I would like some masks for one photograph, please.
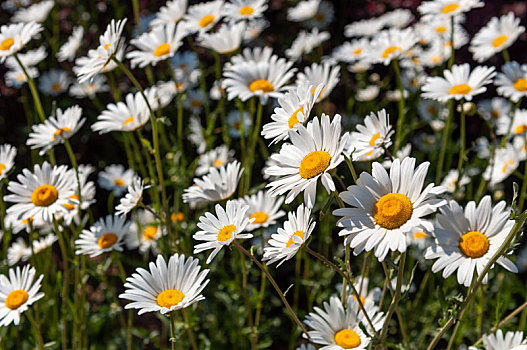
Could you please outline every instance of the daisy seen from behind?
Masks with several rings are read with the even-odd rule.
[[[84,254],[90,257],[94,257],[109,251],[115,250],[119,252],[123,250],[122,246],[124,242],[125,236],[129,233],[130,222],[127,222],[125,216],[109,215],[104,218],[100,218],[89,230],[84,229],[75,242],[76,249],[75,254],[79,255]]]

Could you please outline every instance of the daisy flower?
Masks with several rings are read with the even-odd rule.
[[[364,58],[364,54],[367,50],[369,44],[369,40],[365,38],[356,39],[349,42],[345,42],[341,45],[335,48],[332,53],[331,57],[338,62],[352,63],[358,61],[362,60]]]
[[[387,66],[392,60],[403,58],[410,49],[415,46],[418,40],[417,36],[412,28],[402,29],[393,28],[381,32],[373,38],[365,55],[367,59],[374,63],[382,63]]]
[[[211,168],[219,168],[224,165],[232,161],[234,156],[234,151],[229,149],[226,145],[221,145],[210,151],[203,154],[199,156],[196,170],[195,174],[199,176],[207,174]]]
[[[253,235],[249,233],[243,233],[249,223],[253,222],[256,219],[249,219],[246,214],[250,207],[238,201],[227,201],[225,210],[221,205],[217,204],[215,207],[216,216],[208,212],[199,218],[199,222],[197,225],[201,230],[192,236],[197,241],[204,241],[204,243],[197,244],[194,248],[194,254],[207,250],[213,249],[206,262],[208,264],[212,261],[222,247],[230,244],[235,239],[253,238]]]
[[[16,53],[20,50],[34,37],[43,30],[43,27],[39,24],[35,22],[30,22],[28,23],[19,23],[7,25],[2,25],[0,28],[0,63],[3,63],[7,57]]]
[[[509,115],[510,111],[510,106],[509,101],[503,98],[499,97],[493,97],[492,99],[488,99],[482,100],[477,103],[477,109],[487,121],[494,125],[498,123],[499,120],[506,118],[510,124],[510,119]],[[496,80],[496,82],[499,78],[499,73]]]
[[[239,139],[242,134],[246,137],[248,136],[250,131],[252,127],[252,122],[250,113],[248,111],[244,111],[240,116],[240,112],[236,110],[233,110],[227,114],[227,123],[230,136],[235,139]]]
[[[266,169],[266,174],[281,177],[266,186],[270,188],[269,193],[274,196],[289,192],[284,203],[290,203],[300,192],[304,192],[304,201],[307,207],[312,208],[316,199],[316,190],[319,177],[328,193],[336,189],[329,171],[335,168],[344,160],[343,151],[349,136],[348,132],[341,136],[341,116],[336,114],[331,121],[328,115],[323,114],[321,118],[315,117],[306,127],[299,125],[295,131],[290,131],[289,134],[292,144],[283,144],[279,154],[274,154],[270,157],[280,164]]]
[[[125,237],[125,242],[127,249],[135,249],[139,248],[139,252],[142,254],[146,254],[149,250],[154,253],[158,253],[157,244],[158,240],[167,233],[166,229],[153,214],[145,209],[138,209],[133,213],[131,226],[130,227],[130,231]]]
[[[131,60],[132,69],[138,66],[141,68],[151,64],[154,66],[159,62],[164,60],[174,55],[175,51],[182,45],[182,39],[185,37],[186,33],[181,26],[174,23],[169,23],[169,24],[155,27],[149,32],[143,33],[137,38],[131,40],[131,43],[139,49],[128,53],[126,57]]]
[[[36,270],[28,264],[21,269],[17,265],[16,269],[9,269],[9,278],[5,275],[0,275],[0,326],[7,326],[12,323],[17,326],[20,322],[20,315],[24,312],[28,310],[29,306],[45,296],[43,292],[38,293],[44,275],[40,275],[35,281]]]
[[[186,97],[183,101],[183,106],[187,109],[191,111],[193,115],[199,115],[203,109],[205,103],[206,97],[202,90],[199,90],[195,89],[193,90],[189,90]]]
[[[99,36],[99,46],[95,49],[89,50],[87,57],[81,57],[76,60],[76,66],[74,69],[77,75],[79,83],[82,83],[92,78],[99,73],[110,71],[116,67],[116,63],[110,61],[114,54],[120,61],[124,54],[124,44],[121,39],[122,32],[126,23],[126,18],[116,22],[113,18],[103,35]]]
[[[26,67],[27,76],[21,68],[13,69],[15,70],[10,70],[5,73],[5,82],[6,86],[18,88],[28,81],[28,75],[33,79],[37,78],[39,75],[38,69],[31,67]]]
[[[394,157],[394,159],[399,159],[399,161],[401,161],[406,158],[410,156],[412,147],[413,146],[409,143],[408,143],[397,151]],[[386,160],[382,162],[383,167],[386,169],[390,169],[393,163],[391,159],[386,159]]]
[[[11,18],[11,22],[18,23],[25,23],[34,22],[41,23],[46,20],[54,5],[54,0],[46,0],[34,4],[26,8],[21,9],[16,12]]]
[[[120,204],[116,208],[116,215],[125,215],[137,206],[140,202],[143,194],[143,190],[145,189],[143,181],[139,176],[136,176],[132,179],[132,183],[128,187],[128,192],[125,197],[120,199]]]
[[[443,70],[444,77],[428,77],[422,89],[424,93],[422,95],[423,97],[437,100],[441,102],[445,102],[454,98],[457,100],[464,99],[468,101],[472,100],[473,96],[483,93],[487,90],[484,86],[492,82],[492,79],[496,73],[494,67],[478,66],[471,73],[469,63],[461,65],[453,65],[451,70]]]
[[[48,72],[44,73],[39,80],[39,90],[48,95],[53,96],[57,96],[63,92],[67,90],[70,84],[71,80],[67,73],[62,70],[53,69]]]
[[[246,28],[246,22],[239,22],[237,23],[223,24],[215,33],[200,33],[198,37],[197,43],[202,46],[212,50],[220,54],[229,54],[235,51],[240,47]]]
[[[517,109],[514,113],[512,120],[509,115],[506,115],[497,121],[497,126],[496,135],[507,135],[511,137],[520,135],[524,135],[527,130],[527,109]]]
[[[298,2],[295,7],[288,8],[287,13],[287,20],[295,22],[302,22],[308,20],[312,18],[317,14],[319,6],[321,0],[304,0]]]
[[[519,158],[520,156],[519,152],[511,144],[507,144],[502,148],[498,148],[495,152],[495,156],[493,162],[491,162],[485,170],[483,174],[483,178],[488,181],[489,181],[489,185],[493,186],[496,184],[500,183],[504,180],[510,175],[518,168],[520,160]]]
[[[77,200],[77,204],[67,204],[65,205],[69,212],[68,214],[64,216],[64,223],[68,225],[75,220],[76,223],[79,218],[79,210],[85,210],[89,208],[92,204],[96,202],[95,197],[96,192],[95,183],[92,181],[88,181],[88,177],[94,170],[93,166],[87,165],[82,164],[78,166],[78,175],[79,181],[76,186],[75,189],[76,192],[70,198]],[[78,192],[80,188],[80,193]]]
[[[270,26],[270,23],[264,18],[260,18],[258,19],[252,20],[247,23],[246,31],[245,31],[243,40],[245,44],[257,38],[259,38],[261,33]]]
[[[251,196],[246,196],[240,200],[250,207],[247,212],[249,219],[255,219],[247,227],[246,231],[252,231],[259,228],[265,228],[276,223],[276,220],[285,215],[284,211],[280,210],[280,208],[283,203],[283,197],[273,197],[266,191],[262,191],[262,190]]]
[[[13,167],[15,158],[17,153],[17,149],[15,147],[8,144],[2,144],[0,147],[0,180],[7,178],[8,173],[10,172]]]
[[[233,21],[246,20],[250,21],[263,16],[264,12],[268,9],[267,0],[232,0],[225,4],[224,13],[225,16],[228,21]]]
[[[11,229],[13,234],[17,234],[23,230],[29,233],[31,228],[30,223],[34,230],[39,231],[39,232],[45,229],[47,225],[44,221],[39,218],[35,218],[31,217],[23,219],[19,219],[11,213],[5,216],[5,223],[6,229]]]
[[[188,307],[196,302],[206,299],[200,294],[210,281],[205,279],[209,271],[208,269],[201,270],[198,259],[191,257],[187,258],[181,254],[175,254],[168,259],[168,266],[162,255],[158,255],[155,263],[150,261],[149,271],[139,267],[133,275],[127,278],[124,287],[127,289],[118,297],[132,302],[126,305],[124,309],[139,309],[138,314],[140,315],[149,312],[158,312],[165,314]]]
[[[64,143],[65,140],[70,138],[81,128],[85,121],[85,118],[81,118],[82,110],[77,104],[67,109],[63,113],[60,108],[56,108],[56,115],[48,117],[43,123],[34,125],[32,126],[32,130],[26,143],[29,146],[33,149],[38,148],[42,148],[39,154],[42,155],[54,146],[60,143]]]
[[[319,46],[330,38],[329,32],[323,31],[324,32],[319,32],[318,28],[314,28],[312,32],[302,31],[299,33],[291,45],[290,48],[286,49],[285,53],[288,58],[295,61],[300,59],[303,55],[311,53],[313,49]]]
[[[82,44],[82,40],[84,33],[84,28],[81,26],[79,26],[74,28],[72,33],[65,44],[62,45],[57,53],[57,58],[59,62],[68,61],[72,61],[75,57],[76,52]]]
[[[385,109],[384,109],[376,113],[371,112],[364,120],[364,125],[357,125],[358,132],[352,132],[347,145],[345,153],[348,157],[352,156],[353,161],[367,161],[376,159],[384,154],[384,149],[390,147],[392,143],[391,136],[394,132],[389,121],[389,115],[387,114]]]
[[[330,298],[329,302],[323,302],[323,309],[315,307],[313,312],[309,313],[306,317],[305,324],[313,330],[308,331],[310,339],[313,343],[323,345],[319,350],[367,349],[370,343],[371,338],[362,331],[361,326],[369,328],[363,311],[367,312],[370,318],[377,321],[374,324],[378,330],[383,327],[384,320],[382,313],[378,313],[378,309],[372,302],[366,303],[364,311],[360,309],[360,305],[351,295],[347,298],[345,307],[341,302],[340,298],[334,295]]]
[[[190,116],[189,126],[190,132],[188,136],[189,141],[197,148],[197,153],[202,154],[206,149],[206,142],[204,136],[204,131],[199,118],[195,116]]]
[[[419,251],[419,259],[422,258],[422,253],[430,244],[430,236],[431,236],[429,231],[421,227],[414,227],[409,232],[406,237],[407,246],[413,245],[417,247]]]
[[[29,50],[24,53],[18,53],[18,58],[26,69],[32,68],[38,64],[45,59],[48,55],[44,46],[40,46],[39,48],[33,50]],[[22,70],[19,64],[13,56],[9,56],[5,62],[6,66],[12,70]]]
[[[514,225],[514,220],[509,220],[510,210],[506,209],[506,204],[503,200],[493,207],[490,196],[484,196],[477,207],[474,201],[469,201],[464,211],[455,201],[450,201],[448,206],[442,208],[436,218],[437,224],[433,233],[435,240],[425,253],[425,259],[437,259],[432,266],[433,273],[443,270],[443,277],[447,278],[457,270],[457,282],[467,287],[471,284],[475,271],[478,275],[501,246]],[[506,257],[502,256],[496,262],[511,272],[517,272],[516,266]],[[487,283],[488,275],[484,275],[483,284]]]
[[[49,234],[44,237],[40,239],[36,240],[33,241],[33,251],[35,255],[52,246],[58,239],[58,237],[54,234]],[[30,256],[28,256],[29,260]]]
[[[132,185],[133,177],[134,179],[135,174],[133,169],[129,169],[125,170],[124,166],[119,164],[114,164],[106,167],[103,171],[99,172],[98,177],[98,184],[103,188],[109,191],[113,191],[115,196],[120,196],[126,191],[127,187]]]
[[[109,92],[110,90],[109,86],[106,83],[107,80],[105,76],[101,75],[96,75],[90,82],[86,81],[82,83],[75,81],[69,90],[69,94],[74,97],[79,98],[83,98],[87,97],[91,99],[94,99],[97,93]]]
[[[278,228],[277,233],[273,234],[268,242],[269,246],[264,248],[264,253],[263,260],[270,264],[280,261],[277,267],[286,261],[292,258],[309,238],[314,229],[316,222],[311,219],[311,210],[302,204],[297,208],[296,212],[288,212],[288,220],[283,223],[283,228]]]
[[[381,31],[385,24],[384,20],[381,18],[372,18],[366,19],[356,21],[345,26],[344,31],[344,35],[347,37],[372,37]]]
[[[24,240],[20,236],[16,241],[12,243],[10,247],[7,250],[7,262],[10,267],[16,264],[20,261],[25,262],[31,256],[32,252],[30,247],[28,247]]]
[[[321,1],[314,16],[305,21],[304,26],[311,28],[326,28],[334,19],[334,7],[332,3],[327,1]]]
[[[172,0],[166,2],[165,6],[162,6],[154,19],[150,22],[150,26],[153,27],[167,25],[171,23],[178,23],[183,17],[187,9],[188,4],[188,0]]]
[[[499,95],[510,99],[514,102],[518,102],[522,98],[527,95],[527,65],[521,65],[515,61],[505,63],[502,67],[502,72],[498,73],[494,83],[497,87],[497,91]]]
[[[184,190],[182,198],[185,203],[190,203],[191,207],[200,206],[203,204],[210,202],[217,202],[229,198],[235,192],[243,171],[243,167],[240,171],[240,164],[237,160],[219,168],[210,168],[209,173],[201,178],[194,178],[194,185]]]
[[[345,191],[340,193],[340,198],[347,204],[354,207],[337,209],[332,213],[342,217],[336,225],[343,228],[338,235],[345,236],[345,244],[349,244],[356,256],[364,250],[369,251],[374,250],[375,256],[382,262],[389,251],[405,252],[407,247],[406,242],[406,234],[414,227],[421,226],[427,229],[432,229],[427,221],[422,218],[432,213],[438,208],[446,204],[445,200],[436,197],[445,192],[446,188],[430,184],[423,189],[424,182],[430,163],[425,161],[415,169],[415,158],[408,157],[403,160],[395,159],[388,174],[381,164],[376,162],[372,164],[372,175],[363,171],[356,184],[351,186]]]
[[[475,61],[483,62],[497,53],[510,47],[525,30],[525,27],[520,26],[520,19],[515,17],[513,13],[509,12],[508,14],[500,17],[494,17],[473,37],[469,50],[473,53]]]
[[[78,255],[84,254],[90,257],[94,257],[109,251],[115,250],[119,252],[123,250],[122,245],[124,240],[124,236],[128,234],[130,225],[130,222],[127,222],[125,216],[109,215],[104,218],[100,218],[89,230],[84,229],[75,242],[76,249],[75,254]]]
[[[402,28],[406,27],[413,21],[414,17],[411,11],[408,9],[399,8],[401,9],[396,9],[385,13],[379,17],[379,20],[383,21],[386,27]]]
[[[140,92],[136,92],[135,94],[131,93],[127,94],[125,99],[126,103],[122,102],[117,102],[117,104],[109,103],[106,108],[97,118],[98,121],[91,126],[93,131],[98,131],[100,135],[112,131],[134,131],[145,125],[148,121],[150,116],[148,108],[144,98]]]
[[[364,102],[374,100],[379,94],[380,90],[379,86],[375,85],[370,85],[362,89],[357,90],[356,95],[356,99],[359,101]]]
[[[456,16],[467,12],[474,8],[484,7],[484,2],[479,0],[432,0],[430,1],[424,1],[419,5],[418,10],[424,17],[429,18],[440,16],[448,18]]]
[[[205,32],[210,30],[223,16],[224,0],[215,0],[213,1],[205,2],[190,6],[187,13],[184,17],[182,23],[188,34],[192,34],[198,32]]]
[[[320,84],[325,84],[317,99],[317,102],[322,100],[329,96],[339,81],[340,77],[340,66],[327,63],[320,64],[314,63],[312,65],[305,68],[304,71],[298,74],[296,84],[299,86],[309,84],[316,86]],[[312,88],[313,93],[316,88]]]
[[[451,193],[453,194],[456,190],[456,185],[458,188],[458,190],[462,190],[462,188],[466,185],[470,183],[470,178],[465,175],[461,175],[461,180],[459,180],[459,173],[457,169],[451,169],[445,177],[444,177],[442,183],[441,181],[441,186],[443,186],[447,188],[446,192]]]
[[[179,82],[187,80],[194,82],[199,78],[200,74],[198,57],[194,52],[188,51],[183,52],[177,52],[170,58],[171,66],[173,67],[175,76],[177,81]]]
[[[48,162],[44,162],[42,166],[35,164],[33,173],[27,169],[23,169],[23,174],[19,174],[17,178],[19,182],[9,181],[7,190],[12,193],[4,197],[4,201],[16,203],[7,209],[7,214],[13,214],[18,219],[25,219],[31,217],[48,222],[52,221],[55,214],[68,214],[67,204],[75,204],[78,202],[70,197],[75,193],[76,184],[75,177],[72,169],[68,169],[65,165],[52,167]]]
[[[504,335],[501,329],[499,329],[493,334],[487,335],[483,335],[482,339],[486,350],[527,350],[527,342],[523,336],[523,332],[519,331],[515,332],[508,332]],[[469,350],[473,350],[470,347]]]
[[[222,85],[226,90],[228,95],[228,99],[231,100],[237,97],[244,101],[254,96],[259,97],[262,103],[265,104],[268,98],[278,98],[282,96],[284,90],[288,87],[284,85],[294,76],[296,68],[292,68],[293,63],[288,61],[283,58],[279,58],[273,54],[268,61],[254,61],[250,60],[226,65],[224,71],[224,78]],[[243,59],[233,58],[231,62],[241,61]]]
[[[270,144],[289,139],[289,130],[295,129],[299,125],[303,124],[309,117],[312,109],[324,88],[324,84],[320,84],[315,87],[305,82],[297,84],[296,88],[289,91],[282,97],[278,99],[279,107],[275,108],[271,118],[273,121],[264,125],[261,134],[266,139],[274,138]]]

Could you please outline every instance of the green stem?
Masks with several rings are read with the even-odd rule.
[[[440,183],[445,158],[445,154],[448,146],[448,142],[450,137],[450,131],[453,119],[454,113],[454,104],[453,100],[449,100],[449,113],[445,127],[443,130],[442,143],[438,162],[436,170],[436,177],[435,182],[436,184]]]
[[[461,109],[460,116],[460,125],[461,123],[460,132],[460,149],[458,163],[458,180],[455,185],[455,194],[459,188],[459,184],[461,180],[463,169],[462,169],[465,156],[466,134],[466,127],[464,107],[464,101],[462,98],[460,105]]]
[[[389,324],[391,318],[394,312],[397,307],[397,305],[401,298],[401,289],[404,272],[406,257],[406,252],[401,254],[401,258],[398,269],[397,282],[395,292],[388,310],[380,336],[381,341],[384,342],[385,337],[386,337]]]
[[[61,315],[62,323],[62,350],[68,350],[67,323],[66,316],[68,312],[67,304],[68,304],[69,277],[69,264],[68,259],[67,246],[65,241],[63,232],[59,228],[58,224],[55,218],[53,218],[53,222],[54,228],[57,234],[63,262],[63,271],[62,282],[63,280],[62,295]]]
[[[17,54],[15,52],[14,57],[15,59],[24,73],[27,79],[28,85],[32,94],[35,104],[36,109],[40,119],[42,123],[43,122],[47,119],[46,118],[41,102],[40,98],[33,79],[31,77],[27,72],[24,66],[20,60]]]
[[[176,344],[175,325],[175,313],[174,311],[169,315],[170,325],[170,336],[169,341],[171,344],[171,349],[174,350],[176,349]]]
[[[182,309],[182,311],[184,319],[184,323],[187,334],[188,337],[191,344],[192,349],[194,350],[198,350],[198,347],[192,331],[190,325],[187,311],[186,309]]]
[[[405,131],[404,133],[405,110],[404,87],[403,88],[401,73],[398,60],[395,58],[392,62],[393,68],[395,72],[397,83],[397,85],[401,95],[398,104],[398,114],[396,136],[396,140],[394,148],[394,155],[399,149],[404,141]]]
[[[448,67],[450,70],[453,64],[454,64],[455,58],[454,38],[454,26],[455,22],[454,20],[454,16],[451,17],[450,26],[451,24],[450,33],[450,37],[451,51],[451,55],[448,63]]]
[[[44,344],[42,336],[40,330],[40,324],[36,322],[32,315],[30,311],[29,311],[25,313],[33,328],[35,332],[35,334],[37,341],[39,350],[43,350],[44,348]]]

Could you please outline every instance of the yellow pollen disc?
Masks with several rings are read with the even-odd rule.
[[[305,156],[302,160],[299,169],[299,173],[302,178],[309,179],[317,176],[325,171],[328,167],[331,161],[331,157],[329,153],[325,151],[313,151]]]
[[[71,132],[71,129],[67,127],[63,127],[63,128],[58,129],[54,132],[53,137],[53,141],[57,140],[56,139],[56,136],[58,136],[62,137],[64,132]]]
[[[288,126],[290,129],[294,127],[295,125],[299,123],[298,118],[297,120],[297,115],[300,111],[303,115],[304,113],[304,111],[302,107],[299,107],[291,116],[288,121]]]
[[[119,178],[120,179],[116,179],[114,182],[114,184],[120,187],[123,187],[125,184],[123,180]]]
[[[438,55],[436,55],[432,57],[432,63],[437,63],[441,62],[442,58],[442,56]]]
[[[204,28],[211,24],[214,21],[215,17],[214,15],[207,15],[203,17],[202,17],[200,21],[199,22],[200,27]]]
[[[239,11],[241,15],[249,15],[253,13],[254,11],[254,9],[250,6],[244,6],[239,10],[241,11]]]
[[[447,14],[452,12],[458,9],[459,8],[459,4],[453,3],[451,4],[449,4],[443,7],[442,12],[442,13]]]
[[[201,107],[201,102],[199,100],[195,99],[191,101],[191,104],[192,106],[198,108],[196,107]]]
[[[300,231],[302,230],[298,231],[295,231],[291,236],[286,244],[286,247],[289,247],[295,243],[293,240],[293,237],[296,236],[300,237],[302,240],[304,236],[304,231]]]
[[[0,43],[0,50],[5,51],[5,50],[9,50],[14,43],[14,39],[12,38],[8,38],[4,40]]]
[[[464,95],[469,93],[472,89],[469,85],[465,84],[459,84],[454,86],[449,90],[449,94],[453,95],[458,94]]]
[[[170,53],[170,44],[166,43],[164,43],[160,45],[154,50],[154,56],[159,57],[166,55]]]
[[[149,241],[155,238],[158,229],[157,226],[152,225],[147,227],[143,230],[143,238],[148,241]]]
[[[502,35],[497,37],[493,40],[492,45],[497,48],[498,47],[502,46],[507,40],[508,37],[506,35]]]
[[[97,244],[102,249],[110,248],[112,246],[117,242],[118,238],[116,234],[111,232],[108,232],[99,237]]]
[[[493,110],[491,113],[492,118],[496,119],[497,118],[500,116],[500,112],[497,110]]]
[[[337,345],[345,349],[351,349],[356,348],[361,345],[361,340],[359,335],[354,331],[349,329],[343,329],[341,330],[335,334],[334,338],[336,345]]]
[[[387,48],[386,48],[382,54],[382,58],[388,58],[389,55],[397,51],[402,51],[402,48],[397,46],[391,46]]]
[[[424,232],[420,231],[415,233],[414,232],[414,236],[413,234],[414,239],[423,239],[427,237],[428,235]]]
[[[105,45],[104,48],[105,50],[109,50],[108,49],[111,45],[111,43],[109,43]]]
[[[274,91],[274,88],[271,82],[268,81],[263,79],[259,79],[252,82],[249,86],[249,90],[252,92],[260,91],[265,92],[270,92]]]
[[[24,290],[15,290],[11,292],[10,292],[7,297],[5,301],[5,303],[6,307],[12,310],[16,310],[28,300],[28,293]]]
[[[233,232],[236,230],[236,226],[234,225],[226,225],[218,232],[218,236],[217,237],[218,241],[225,241],[229,240],[232,236]]]
[[[446,32],[447,28],[444,26],[439,26],[441,27],[437,27],[436,30],[437,33],[442,33]]]
[[[527,125],[520,125],[516,127],[514,131],[516,134],[520,134],[524,133],[527,129]]]
[[[508,169],[509,166],[514,164],[514,161],[512,160],[507,160],[503,166],[502,169],[502,173],[506,173]]]
[[[0,163],[0,174],[1,176],[3,172],[6,168],[6,165],[2,163]]]
[[[23,224],[27,225],[34,220],[33,219],[32,217],[28,217],[30,218],[23,219],[21,220]]]
[[[157,296],[156,301],[158,305],[162,307],[169,308],[178,304],[184,299],[185,295],[180,291],[176,289],[167,289],[162,292]]]
[[[54,83],[53,85],[52,83],[51,89],[54,91],[60,91],[62,87],[60,83]]]
[[[47,207],[54,203],[58,198],[58,192],[56,188],[52,185],[45,184],[38,187],[34,190],[31,196],[31,200],[35,206]]]
[[[373,147],[374,145],[375,147],[376,141],[376,140],[380,138],[380,132],[377,132],[377,133],[373,135],[369,142],[369,145]]]
[[[358,55],[362,53],[362,48],[358,48],[354,50],[353,53],[354,55]]]
[[[234,122],[233,124],[233,128],[237,130],[239,130],[241,125],[240,122]]]
[[[527,91],[527,79],[519,78],[513,83],[513,87],[518,91],[523,92]]]
[[[404,224],[411,218],[413,211],[413,206],[409,198],[405,195],[398,193],[390,193],[381,197],[376,203],[373,209],[373,216],[377,224],[387,229],[395,229],[400,227]]]
[[[325,89],[326,88],[322,88],[322,90],[321,90],[318,98],[316,99],[319,100],[320,100],[321,97]],[[312,95],[313,95],[316,89],[316,87],[313,87],[310,92],[311,94]]]
[[[362,304],[365,304],[365,299],[361,296],[359,296],[359,298]],[[356,301],[357,299],[356,295],[353,295],[353,300]]]
[[[372,155],[373,154],[373,150],[370,151],[365,154],[365,157],[368,157]]]
[[[262,224],[266,222],[268,218],[269,217],[267,213],[263,212],[256,212],[251,215],[250,214],[250,219],[255,219],[253,222],[253,224]]]
[[[67,209],[71,211],[72,210],[76,207],[74,206],[76,205],[72,204],[66,203],[68,204],[64,204],[64,205]],[[74,194],[69,197],[69,198],[77,200],[79,200],[79,196],[76,194]]]
[[[129,125],[128,124],[133,122],[134,121],[134,117],[132,116],[131,116],[125,120],[123,124],[125,126]]]
[[[213,162],[214,167],[219,167],[223,165],[225,163],[220,159],[218,159]]]
[[[179,212],[177,213],[172,213],[171,216],[171,220],[174,222],[179,222],[183,221],[185,217],[184,214],[185,213]]]
[[[488,239],[485,235],[480,232],[476,231],[469,231],[462,236],[459,242],[459,246],[462,252],[467,256],[471,258],[479,258],[486,254],[489,249],[489,243]]]
[[[430,114],[435,115],[437,112],[435,107],[433,106],[429,106],[427,110]]]

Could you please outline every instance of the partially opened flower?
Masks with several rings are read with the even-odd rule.
[[[74,27],[72,34],[68,39],[66,43],[61,46],[57,54],[57,58],[59,62],[68,61],[72,61],[75,57],[75,55],[82,43],[82,39],[84,34],[84,29],[82,26]]]
[[[47,18],[55,3],[53,0],[46,0],[34,4],[26,8],[21,9],[16,12],[11,19],[12,22],[19,23],[24,23],[35,22],[40,23],[44,22]]]
[[[312,65],[305,68],[303,72],[299,73],[297,77],[297,86],[301,86],[309,84],[316,86],[323,84],[324,86],[316,100],[317,102],[322,100],[329,96],[339,81],[340,77],[340,66],[336,65],[332,65],[328,63],[320,64],[313,63]],[[313,87],[311,90],[312,94],[317,90]]]
[[[140,202],[142,198],[144,188],[143,180],[139,176],[135,176],[132,181],[132,182],[128,187],[128,192],[125,197],[120,199],[120,204],[116,208],[116,215],[125,215],[137,206]]]
[[[125,306],[125,309],[139,309],[139,315],[149,312],[155,312],[159,311],[162,314],[185,308],[201,300],[206,299],[200,294],[210,280],[205,280],[209,270],[202,270],[197,259],[192,257],[186,258],[184,255],[176,254],[171,256],[167,264],[162,255],[158,255],[155,263],[150,261],[149,271],[139,267],[133,275],[127,278],[124,287],[126,288],[125,292],[119,295],[119,298],[132,301]]]
[[[183,17],[187,9],[188,0],[172,0],[166,2],[165,6],[162,6],[150,24],[153,27],[167,25],[170,23],[178,23]]]
[[[306,21],[312,18],[317,14],[318,10],[321,0],[301,0],[293,7],[288,8],[287,13],[287,20],[295,22],[301,22]]]
[[[3,63],[7,57],[16,53],[20,50],[34,37],[43,30],[43,27],[39,24],[35,22],[31,22],[27,23],[19,23],[0,26],[0,62]]]
[[[0,180],[7,178],[8,174],[13,167],[14,163],[14,159],[17,153],[17,149],[9,144],[0,145]]]
[[[125,216],[109,215],[104,218],[99,219],[89,230],[84,229],[75,242],[76,249],[75,253],[78,255],[84,254],[90,257],[94,257],[113,250],[119,251],[123,250],[122,245],[124,242],[125,235],[129,233],[130,222],[127,222]]]
[[[296,61],[300,59],[303,55],[311,53],[313,49],[319,46],[330,38],[329,32],[324,31],[320,32],[318,28],[314,28],[311,32],[301,31],[297,36],[291,45],[289,49],[286,49],[285,53],[288,58]]]
[[[0,275],[0,326],[7,326],[12,323],[17,326],[20,322],[20,317],[23,312],[27,311],[32,304],[44,297],[44,293],[38,292],[44,275],[40,275],[35,281],[36,269],[26,264],[22,269],[18,266],[14,269],[9,269],[9,278],[5,275]]]

